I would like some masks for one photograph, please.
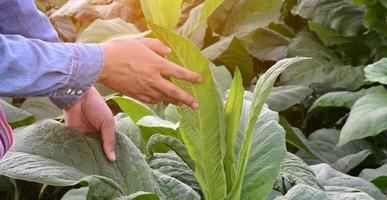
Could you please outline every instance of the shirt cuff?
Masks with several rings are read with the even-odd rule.
[[[66,44],[70,46],[71,52],[73,59],[71,69],[72,67],[71,73],[66,83],[61,87],[53,92],[49,97],[52,102],[58,107],[62,109],[67,109],[73,105],[80,100],[83,95],[91,88],[96,81],[99,74],[102,69],[103,61],[103,50],[100,45],[92,44]]]

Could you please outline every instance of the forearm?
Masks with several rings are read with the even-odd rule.
[[[89,45],[57,43],[52,43],[34,39],[29,39],[15,35],[0,35],[0,74],[0,80],[2,80],[2,86],[0,86],[0,96],[19,97],[44,96],[48,96],[55,101],[58,106],[63,109],[68,107],[93,85],[102,65],[103,60],[103,52],[101,47],[97,45]]]

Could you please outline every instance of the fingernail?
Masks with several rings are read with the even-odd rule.
[[[197,82],[201,83],[202,81],[203,83],[203,78],[200,76],[197,78]]]
[[[196,102],[192,104],[191,107],[195,109],[199,108],[199,104]]]
[[[166,47],[165,50],[169,53],[173,52],[172,51],[172,49],[168,47]]]
[[[110,153],[110,157],[112,162],[116,161],[116,156],[115,151],[113,151]]]

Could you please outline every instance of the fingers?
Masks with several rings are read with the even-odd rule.
[[[186,92],[182,89],[178,87],[170,82],[164,79],[162,79],[159,84],[159,89],[167,98],[171,99],[174,103],[178,105],[179,103],[177,102],[180,102],[194,109],[197,109],[199,106],[199,104],[195,98]]]
[[[186,69],[178,65],[167,60],[164,60],[163,65],[161,69],[161,74],[165,76],[170,76],[177,79],[184,80],[195,83],[199,83],[202,82],[202,77],[198,74],[192,71]]]
[[[103,142],[103,148],[106,156],[108,160],[113,162],[116,160],[115,147],[116,140],[115,139],[115,123],[113,118],[111,119],[106,117],[102,124],[101,129],[102,138]]]
[[[143,38],[139,40],[143,43],[143,44],[156,53],[163,56],[171,53],[172,51],[169,47],[165,46],[160,40],[152,38]]]

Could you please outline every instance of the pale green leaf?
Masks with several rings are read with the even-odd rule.
[[[241,74],[237,67],[234,77],[225,107],[224,115],[225,115],[226,134],[225,139],[226,137],[226,153],[224,159],[224,167],[226,175],[227,187],[228,191],[230,191],[234,182],[236,173],[234,163],[234,151],[235,141],[238,134],[238,130],[240,122],[240,118],[242,111],[243,97],[244,91]]]
[[[196,110],[186,107],[182,107],[178,109],[182,117],[180,125],[180,130],[181,136],[192,158],[195,162],[195,175],[203,190],[205,198],[209,200],[214,199],[223,199],[226,192],[225,174],[223,168],[224,146],[224,132],[223,103],[218,94],[209,66],[209,62],[195,46],[188,40],[168,30],[154,24],[150,23],[153,34],[173,50],[173,52],[169,57],[170,60],[188,69],[199,73],[203,78],[204,82],[200,84],[195,84],[173,79],[173,82],[184,89],[195,97],[199,101],[200,107]]]
[[[121,119],[118,119],[116,122],[116,131],[127,136],[136,146],[141,152],[145,153],[146,151],[146,144],[143,138],[142,137],[140,129],[133,121],[130,117],[125,117]]]
[[[184,0],[156,0],[158,1],[150,0],[140,0],[142,10],[144,14],[145,18],[148,22],[151,22],[168,29],[172,29],[176,27],[177,23],[178,23],[181,12],[181,8],[183,1]]]
[[[376,169],[364,169],[358,176],[366,180],[370,181],[379,188],[383,191],[387,190],[387,164],[384,164],[384,165]]]
[[[306,31],[302,31],[293,39],[289,46],[288,53],[288,57],[304,56],[311,57],[312,59],[295,64],[293,67],[285,71],[281,76],[281,82],[285,85],[307,85],[318,84],[328,89],[335,88],[347,88],[351,90],[357,89],[364,84],[364,74],[362,66],[356,67],[343,64],[339,57],[334,54],[331,50],[324,46],[314,34]]]
[[[367,95],[361,98],[355,103],[343,128],[341,132],[340,139],[338,146],[341,146],[351,141],[368,137],[378,135],[383,131],[387,129],[387,123],[384,122],[387,117],[387,92],[377,93]]]
[[[387,198],[378,188],[371,183],[363,179],[357,177],[353,177],[337,171],[327,164],[321,164],[317,165],[310,166],[314,172],[320,184],[321,184],[326,188],[329,186],[340,187],[344,187],[357,189],[366,193],[370,196],[376,200],[386,200]]]
[[[285,157],[281,164],[281,168],[280,169],[279,174],[273,186],[273,190],[280,191],[283,195],[294,186],[300,184],[304,184],[315,188],[321,190],[323,189],[318,182],[316,177],[313,171],[309,168],[307,164],[303,162],[300,158],[288,152]]]
[[[123,112],[124,112],[135,122],[137,122],[142,118],[146,116],[149,116],[156,115],[148,106],[132,98],[128,97],[122,97],[116,96],[118,97],[113,97],[106,100],[112,100],[116,102],[119,106]]]
[[[214,64],[210,64],[210,68],[214,78],[217,84],[220,88],[223,94],[224,93],[230,89],[231,84],[232,80],[232,76],[229,70],[224,66],[215,66]]]
[[[351,109],[354,103],[360,98],[366,95],[386,91],[386,89],[382,86],[375,86],[377,87],[372,87],[367,89],[363,89],[355,92],[346,91],[332,92],[327,93],[317,99],[309,109],[308,111],[308,115],[313,114],[311,113],[316,112],[321,109],[332,107],[342,107],[346,108]]]
[[[131,36],[138,34],[140,34],[140,32],[135,25],[126,22],[120,18],[106,20],[98,19],[91,23],[86,29],[79,33],[77,40],[77,42],[84,43],[102,43],[118,37]]]
[[[372,197],[365,193],[361,191],[355,189],[349,188],[339,188],[342,190],[326,191],[320,190],[305,184],[301,184],[292,188],[285,196],[276,198],[275,200],[349,200],[347,199],[356,200],[374,200]]]
[[[149,140],[147,144],[147,151],[151,158],[152,157],[155,151],[154,149],[156,145],[164,145],[168,147],[169,149],[174,151],[193,171],[194,167],[194,162],[190,156],[186,148],[183,143],[179,140],[173,137],[165,135],[158,134],[154,134]]]
[[[198,194],[202,193],[199,183],[196,181],[193,170],[180,158],[176,155],[171,153],[157,153],[153,155],[152,159],[148,161],[150,167],[155,170],[172,177],[182,182],[190,187],[195,190]]]
[[[280,74],[287,68],[293,64],[307,59],[305,58],[292,58],[290,59],[285,59],[278,62],[273,66],[264,74],[260,77],[255,88],[254,92],[251,107],[247,119],[245,123],[245,133],[240,152],[239,152],[237,168],[237,178],[235,182],[232,190],[229,195],[229,199],[238,199],[241,194],[242,185],[244,178],[245,173],[254,136],[254,129],[260,114],[265,102],[270,94],[274,83]],[[280,145],[273,157],[271,157],[271,161],[274,165],[276,162],[280,163],[285,153],[285,149]],[[266,198],[270,192],[269,188],[261,188],[260,194],[262,198]],[[269,183],[274,181],[274,177],[266,177],[265,181]],[[279,167],[273,167],[272,175],[278,173]],[[283,132],[282,127],[277,130]],[[277,141],[277,145],[280,141]]]
[[[367,149],[367,150],[360,151],[360,152],[343,157],[336,161],[332,166],[337,169],[344,173],[348,173],[349,171],[353,169],[357,166],[367,158],[374,153],[372,151]]]
[[[265,198],[271,190],[276,177],[277,177],[282,158],[286,151],[285,146],[285,140],[284,131],[278,123],[278,114],[270,110],[265,106],[262,111],[254,129],[251,151],[244,176],[241,195],[241,199],[260,199],[265,199]],[[245,132],[244,122],[246,121],[251,105],[250,101],[245,100],[243,104],[243,110],[241,118],[241,124],[235,146],[235,157],[237,157],[241,149],[242,144]],[[237,161],[235,161],[236,165]]]
[[[166,120],[164,120],[156,116],[145,116],[138,121],[137,124],[140,128],[141,132],[141,134],[145,142],[148,142],[149,139],[152,135],[160,133],[158,134],[168,135],[176,138],[180,138],[179,129],[179,123],[173,123]]]
[[[83,187],[76,189],[72,189],[65,194],[62,198],[62,200],[87,200],[87,196],[89,192],[89,187]]]
[[[268,99],[267,103],[272,110],[279,112],[284,111],[290,108],[295,105],[299,104],[304,100],[310,95],[313,93],[313,90],[307,86],[303,86],[299,85],[301,86],[286,86],[274,87]]]
[[[387,84],[387,58],[383,58],[383,59],[375,63],[369,65],[364,69],[366,78],[370,81],[373,82],[378,82],[382,84]]]

